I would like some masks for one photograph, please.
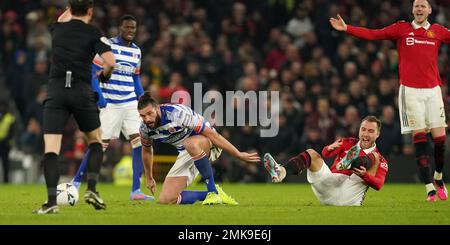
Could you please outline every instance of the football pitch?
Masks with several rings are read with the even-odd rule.
[[[79,225],[228,225],[338,225],[342,224],[407,225],[432,225],[450,224],[450,201],[438,201],[434,203],[426,203],[425,198],[425,193],[423,185],[417,184],[386,184],[380,192],[369,189],[363,207],[334,207],[321,205],[315,197],[309,185],[305,184],[230,184],[226,183],[221,185],[225,191],[241,203],[237,206],[218,205],[214,206],[202,206],[200,202],[193,205],[174,205],[168,206],[160,205],[155,202],[137,202],[128,200],[129,187],[117,187],[107,184],[100,184],[98,189],[107,206],[107,210],[97,211],[90,206],[83,202],[82,196],[86,186],[81,186],[80,201],[74,206],[61,206],[59,214],[51,215],[40,215],[32,214],[32,210],[40,206],[46,197],[45,185],[0,185],[0,225],[7,225]],[[189,189],[204,189],[204,185],[198,185]]]

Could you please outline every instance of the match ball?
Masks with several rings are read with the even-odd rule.
[[[73,206],[77,203],[79,199],[79,195],[78,190],[72,183],[62,183],[57,186],[57,204],[60,205],[68,205]]]

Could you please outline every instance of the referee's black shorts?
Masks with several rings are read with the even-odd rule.
[[[72,81],[72,88],[64,88],[65,80],[53,79],[48,83],[48,96],[44,103],[44,120],[43,124],[44,128],[44,133],[49,134],[62,134],[70,115],[73,115],[81,131],[85,132],[89,132],[100,127],[99,110],[97,104],[98,95],[92,90],[90,82]]]

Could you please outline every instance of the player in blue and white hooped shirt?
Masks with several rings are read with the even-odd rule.
[[[140,119],[137,110],[137,101],[143,90],[140,80],[141,51],[139,47],[132,42],[135,36],[137,26],[136,19],[130,15],[125,15],[120,18],[119,25],[119,36],[109,39],[110,45],[116,59],[116,65],[108,82],[103,82],[98,80],[95,74],[99,71],[103,69],[103,61],[100,56],[96,56],[93,61],[93,69],[92,88],[99,94],[98,106],[101,108],[100,113],[103,147],[104,151],[108,147],[110,140],[119,138],[121,132],[130,142],[133,149],[132,153],[133,179],[132,190],[130,196],[130,200],[155,200],[152,196],[146,195],[140,191],[140,178],[143,173],[143,168],[141,152],[141,144],[139,134]],[[77,173],[74,178],[73,182],[78,189],[82,176],[86,169],[87,152]]]
[[[165,179],[159,198],[159,204],[192,204],[198,201],[203,201],[203,204],[238,204],[235,200],[226,194],[214,181],[211,163],[220,156],[222,149],[231,155],[245,162],[258,163],[260,159],[257,153],[251,153],[241,152],[222,136],[200,115],[187,106],[176,104],[158,104],[151,96],[149,92],[144,92],[138,102],[138,111],[143,121],[140,127],[143,160],[147,185],[152,193],[156,193],[156,185],[153,175],[153,141],[172,144],[179,152],[177,159]],[[207,186],[207,191],[196,191],[184,190],[192,182],[199,173]]]

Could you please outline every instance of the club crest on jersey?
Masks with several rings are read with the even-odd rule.
[[[431,30],[429,30],[426,32],[426,36],[429,38],[435,38],[436,34]]]
[[[172,127],[171,126],[168,130],[170,134],[171,132],[171,134],[176,132],[176,129]]]

